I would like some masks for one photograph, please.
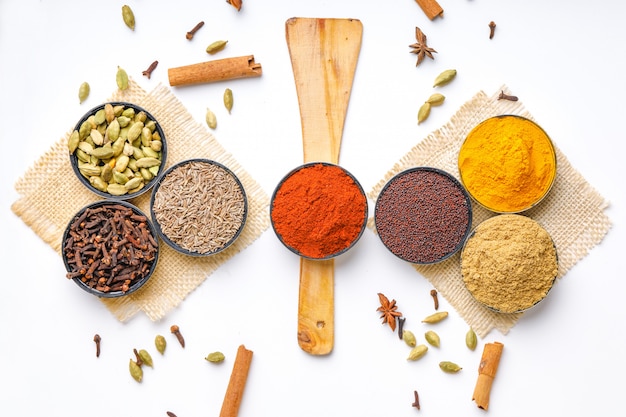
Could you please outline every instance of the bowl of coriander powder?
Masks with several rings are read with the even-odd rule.
[[[556,248],[550,235],[538,222],[526,216],[517,214],[499,214],[479,224],[468,237],[461,252],[461,268],[464,284],[474,298],[489,309],[503,313],[518,313],[529,309],[544,299],[553,286],[558,273],[558,264]]]
[[[248,210],[247,197],[241,181],[229,168],[213,160],[198,158],[181,161],[167,169],[159,179],[152,192],[150,203],[150,212],[159,237],[168,245],[180,253],[192,256],[209,256],[223,251],[232,245],[241,234],[246,222]]]

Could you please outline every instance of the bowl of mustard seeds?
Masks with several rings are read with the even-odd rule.
[[[248,212],[247,196],[243,185],[237,176],[223,164],[209,159],[195,158],[182,161],[168,168],[159,179],[152,191],[150,203],[150,212],[159,237],[169,246],[178,252],[186,255],[200,257],[213,255],[222,252],[234,244],[244,229]]]
[[[544,300],[553,286],[558,273],[558,262],[556,248],[550,235],[538,222],[526,216],[518,214],[500,214],[483,221],[474,229],[465,242],[461,254],[461,274],[465,286],[473,297],[481,304],[494,311],[504,313],[519,313],[527,310]]]

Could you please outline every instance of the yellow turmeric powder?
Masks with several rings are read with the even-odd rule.
[[[556,154],[550,139],[543,129],[529,119],[512,115],[504,115],[486,119],[475,127],[468,135],[460,149],[458,161],[461,180],[472,197],[483,206],[493,211],[501,213],[516,213],[529,209],[540,201],[550,189],[556,176]]]

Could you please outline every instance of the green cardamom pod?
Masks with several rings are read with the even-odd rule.
[[[116,183],[111,183],[107,185],[106,192],[107,192],[112,195],[116,196],[120,196],[125,194],[129,191],[123,185]]]
[[[107,191],[107,184],[98,176],[90,176],[89,179],[90,184],[95,188],[100,191],[105,192]]]
[[[83,122],[79,128],[79,134],[81,139],[84,139],[90,134],[92,127],[89,121],[88,122],[87,120]]]
[[[206,360],[212,363],[220,363],[224,361],[225,359],[225,355],[221,352],[217,351],[211,353],[207,355]]]
[[[428,350],[428,346],[422,344],[413,348],[409,353],[407,360],[414,361],[418,360],[419,359],[425,355]]]
[[[445,100],[445,96],[441,94],[437,93],[434,93],[425,101],[433,106],[437,106],[442,104]]]
[[[159,153],[155,151],[151,148],[148,146],[143,146],[140,148],[143,154],[147,157],[152,157],[158,159],[159,159]]]
[[[135,117],[135,110],[133,107],[129,107],[124,109],[121,115],[129,118],[130,119],[134,119]]]
[[[161,162],[159,159],[151,157],[145,157],[138,159],[136,162],[136,167],[139,168],[149,168],[153,166],[157,166],[161,164]]]
[[[476,334],[471,327],[467,332],[465,338],[467,347],[471,350],[474,351],[477,345],[477,338]]]
[[[212,43],[206,48],[206,52],[210,54],[213,54],[220,51],[225,48],[226,45],[228,41],[226,40],[219,40]]]
[[[431,104],[427,102],[425,102],[420,108],[418,111],[418,115],[417,119],[418,121],[418,125],[427,119],[430,113],[431,108]]]
[[[106,120],[106,116],[104,108],[102,108],[95,113],[94,118],[95,123],[99,126],[99,125],[103,124]]]
[[[157,335],[155,338],[155,345],[157,350],[160,354],[164,354],[167,344],[165,337],[161,335]]]
[[[209,109],[207,107],[206,115],[205,117],[207,125],[212,129],[215,129],[217,125],[216,115]]]
[[[439,312],[432,314],[428,316],[421,321],[424,323],[428,323],[430,324],[437,323],[448,317],[448,312],[444,311],[443,312]]]
[[[120,185],[123,185],[130,180],[129,179],[124,173],[113,170],[112,174],[113,178],[112,178],[114,182]]]
[[[104,182],[108,182],[107,183],[111,181],[113,176],[113,168],[108,164],[104,164],[101,169],[101,173],[100,176]]]
[[[156,152],[160,152],[162,149],[162,141],[160,140],[156,140],[152,139],[150,143],[149,147]]]
[[[153,173],[146,168],[141,168],[140,170],[140,174],[144,181],[147,182],[151,181],[154,177]]]
[[[425,334],[425,338],[427,342],[431,345],[435,347],[440,347],[440,338],[438,334],[436,332],[432,331],[427,331]]]
[[[407,330],[403,330],[402,336],[402,340],[404,340],[407,345],[411,347],[415,347],[416,345],[416,338],[415,336],[411,331]]]
[[[114,154],[114,152],[111,146],[104,146],[102,147],[94,148],[91,153],[90,155],[102,160],[112,158]]]
[[[132,377],[134,379],[138,382],[141,382],[143,378],[143,371],[141,367],[134,361],[131,359],[129,363],[129,370]]]
[[[123,20],[126,26],[132,30],[134,31],[135,27],[135,17],[133,12],[129,5],[123,5],[122,8],[122,14]]]
[[[116,75],[116,82],[120,90],[126,90],[128,87],[129,80],[126,71],[122,68],[118,66],[118,69]]]
[[[124,184],[125,190],[130,191],[142,186],[143,182],[143,178],[140,176],[129,179],[129,181]]]
[[[153,362],[153,360],[150,354],[144,349],[138,350],[138,354],[144,364],[148,365],[146,366],[154,367]]]
[[[102,134],[96,129],[92,129],[90,133],[91,140],[92,140],[94,144],[98,146],[102,146],[104,143],[104,138]]]
[[[78,148],[78,144],[80,143],[80,138],[78,130],[74,130],[70,135],[68,139],[68,149],[71,155],[72,154],[73,154],[76,149]]]
[[[132,124],[128,131],[127,135],[127,139],[131,142],[132,142],[138,138],[141,134],[144,126],[142,122],[137,121]]]
[[[438,87],[443,86],[449,83],[456,77],[457,73],[458,72],[454,69],[450,69],[442,72],[436,77],[434,83],[433,87]]]
[[[439,366],[441,370],[447,373],[455,373],[461,370],[462,369],[460,366],[455,363],[448,361],[443,361],[439,363]]]
[[[119,123],[120,128],[124,128],[128,126],[130,124],[131,120],[132,119],[126,116],[121,115],[117,117],[118,125]]]
[[[108,124],[110,124],[115,118],[114,109],[111,103],[106,103],[104,107],[105,119]]]
[[[83,164],[79,166],[79,170],[84,176],[89,177],[96,176],[100,176],[101,172],[101,167],[95,165],[89,164]]]
[[[78,147],[75,151],[77,157],[79,161],[86,163],[89,163],[90,161],[90,156],[85,152],[79,148]]]
[[[81,104],[87,99],[90,93],[90,87],[89,83],[85,82],[84,82],[80,85],[78,95],[79,101]]]
[[[224,92],[223,98],[224,104],[230,115],[233,105],[233,94],[231,89],[227,88],[226,88]]]

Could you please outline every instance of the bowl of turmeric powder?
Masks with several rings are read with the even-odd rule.
[[[270,211],[271,224],[279,240],[292,252],[304,258],[319,260],[330,259],[346,252],[356,244],[367,226],[368,206],[365,192],[354,176],[345,169],[335,164],[323,162],[312,162],[300,166],[292,170],[280,181],[271,198]]]
[[[555,245],[549,233],[536,221],[527,216],[516,214],[499,214],[484,221],[474,228],[464,243],[461,253],[461,274],[465,286],[474,299],[491,310],[502,313],[520,313],[533,307],[546,298],[553,286],[558,273],[558,259]]]
[[[557,165],[555,148],[549,136],[539,125],[527,118],[515,115],[501,115],[486,119],[473,128],[466,137],[459,151],[458,164],[461,181],[468,192],[475,201],[488,210],[498,213],[518,213],[523,212],[537,205],[547,196],[553,185],[556,177]]]

